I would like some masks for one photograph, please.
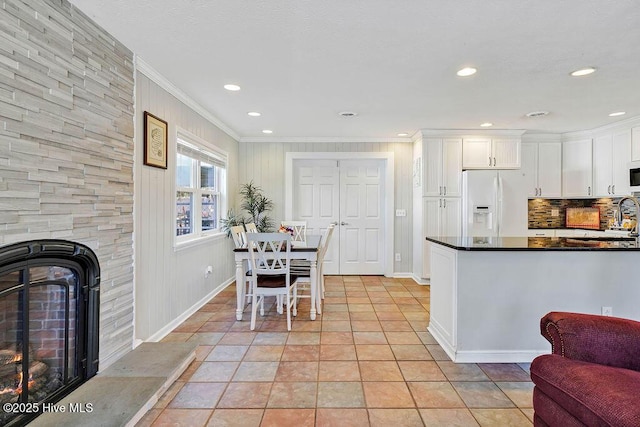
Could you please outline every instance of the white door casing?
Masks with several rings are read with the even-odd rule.
[[[381,236],[379,247],[374,250],[374,246],[368,247],[366,243],[360,247],[367,249],[360,252],[364,261],[358,268],[353,261],[353,257],[344,265],[350,265],[353,270],[357,268],[362,269],[355,272],[340,272],[340,274],[383,274],[387,276],[393,276],[394,228],[394,154],[390,152],[373,153],[369,152],[288,152],[285,158],[285,219],[293,219],[298,213],[298,208],[294,206],[296,202],[295,193],[296,173],[294,163],[299,164],[303,160],[327,160],[353,166],[353,161],[365,163],[371,161],[378,162],[376,167],[367,171],[366,167],[361,171],[363,175],[351,182],[350,187],[340,192],[364,192],[357,206],[351,199],[344,209],[350,210],[346,215],[355,215],[356,209],[365,214],[372,214],[371,204],[377,196],[378,200],[379,231],[374,231],[370,224],[371,217],[360,221],[364,230],[347,229],[347,225],[338,227],[333,240],[334,244],[341,244],[345,239],[340,228],[345,226],[345,234],[358,234],[363,240],[367,235],[370,240],[374,235]],[[366,179],[366,174],[373,175],[378,174],[378,184],[377,189],[369,183],[356,185],[355,181],[363,179],[370,180],[371,176]],[[325,266],[325,272],[332,274],[326,268],[334,269],[329,261]],[[350,223],[350,221],[336,217],[335,221]],[[356,171],[352,168],[348,175],[355,175]],[[349,182],[349,178],[345,176],[345,182]],[[379,170],[374,174],[374,168]],[[371,261],[377,257],[378,261]],[[328,252],[327,257],[332,257]]]

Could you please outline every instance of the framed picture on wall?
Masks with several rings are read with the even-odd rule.
[[[167,122],[146,111],[144,113],[144,164],[150,166],[167,169],[168,132],[168,126]]]

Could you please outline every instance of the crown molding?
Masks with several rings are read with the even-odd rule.
[[[240,138],[240,142],[246,142],[251,143],[260,142],[269,143],[273,142],[282,143],[412,143],[412,139],[408,137],[382,138],[378,137],[278,137],[271,136],[267,137],[244,137]]]
[[[522,142],[561,142],[562,138],[562,134],[558,133],[528,133],[528,132],[522,135]]]
[[[212,114],[205,108],[176,86],[152,67],[144,60],[135,53],[135,69],[143,74],[151,80],[201,116],[224,132],[236,141],[240,141],[240,136],[224,123]]]
[[[519,129],[422,129],[414,135],[417,139],[419,134],[423,137],[476,137],[481,136],[485,137],[502,136],[520,137],[527,131]]]
[[[614,132],[619,130],[623,131],[640,125],[640,116],[636,116],[624,120],[618,121],[612,123],[587,130],[563,133],[562,136],[562,140],[573,140],[583,138],[590,138],[596,135],[604,133]]]

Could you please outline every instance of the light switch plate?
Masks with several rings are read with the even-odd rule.
[[[396,209],[396,213],[395,216],[398,217],[406,217],[407,215],[407,213],[405,209]]]

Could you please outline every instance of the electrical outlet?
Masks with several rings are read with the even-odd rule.
[[[395,260],[396,262],[400,262],[401,260],[401,255],[400,253],[396,253],[395,256]]]
[[[605,316],[613,316],[612,309],[612,307],[604,306],[602,306],[602,315]]]
[[[213,272],[213,267],[211,266],[207,266],[204,274],[205,278],[209,277]]]

